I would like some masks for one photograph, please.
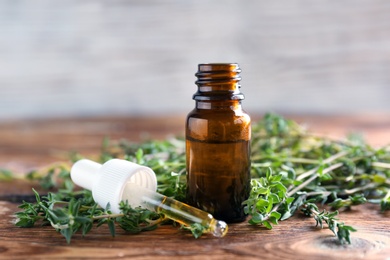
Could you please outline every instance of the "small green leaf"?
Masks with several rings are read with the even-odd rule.
[[[110,233],[114,238],[116,234],[115,226],[115,222],[113,220],[109,219],[107,222],[110,232]]]
[[[39,194],[33,187],[32,189],[36,199],[37,203],[40,203],[41,201],[41,199]]]
[[[373,181],[378,184],[382,184],[386,182],[387,179],[386,176],[377,174],[376,173],[373,177]]]
[[[264,218],[265,217],[261,214],[257,212],[256,212],[251,216],[250,223],[251,224],[258,224],[262,222]]]
[[[283,176],[280,174],[276,175],[275,175],[271,178],[271,182],[280,182]]]
[[[270,180],[273,174],[273,171],[271,167],[268,167],[266,173],[266,179],[269,180]]]
[[[389,210],[390,210],[390,198],[386,200],[381,200],[380,205],[380,207],[382,212]]]
[[[196,239],[200,237],[205,231],[205,227],[203,226],[199,223],[195,223],[193,224],[189,227],[182,226],[182,228],[189,229],[192,233],[193,235]]]
[[[269,192],[269,188],[263,187],[256,189],[256,194],[260,194],[258,195],[263,194],[269,194],[270,190]]]
[[[25,218],[19,218],[17,222],[14,224],[19,227],[29,228],[34,226],[35,221],[31,220],[33,219]]]
[[[91,230],[93,226],[93,222],[91,221],[89,222],[87,222],[82,225],[82,236],[84,236],[91,231]]]
[[[269,194],[269,197],[268,197],[270,201],[272,201],[273,204],[278,203],[281,201],[278,195],[273,193]]]
[[[349,197],[350,201],[351,199],[352,205],[358,205],[363,204],[367,202],[367,200],[364,195],[365,194],[357,194],[353,196],[351,196]]]
[[[271,216],[278,220],[280,219],[281,215],[279,212],[275,211],[271,213],[270,216]]]
[[[272,225],[267,221],[263,221],[262,223],[266,228],[271,230],[272,229]]]
[[[144,163],[144,159],[143,158],[144,154],[143,149],[140,148],[140,150],[139,148],[135,154],[136,158],[136,162],[139,164],[143,164]]]
[[[267,207],[268,207],[269,203],[270,205],[269,201],[261,198],[261,199],[258,200],[256,204],[256,208],[259,208],[257,209],[262,210],[262,208]]]
[[[270,216],[270,222],[271,222],[276,225],[278,224],[278,220],[281,218],[281,214],[279,212],[275,211],[271,213]]]
[[[74,221],[78,222],[82,224],[87,224],[92,222],[91,219],[91,218],[86,217],[82,217],[78,216],[74,218]]]
[[[280,219],[281,221],[282,219],[282,221],[287,219],[291,217],[292,215],[291,211],[286,211]]]
[[[287,204],[291,204],[294,200],[296,198],[292,197],[288,197],[287,199],[286,197],[286,202]]]
[[[270,213],[273,207],[273,205],[272,201],[270,201],[267,207],[266,212],[266,213]]]
[[[321,174],[320,177],[320,181],[323,181],[321,182],[332,180],[332,176],[328,173],[324,173],[326,174]]]
[[[67,243],[70,244],[71,238],[73,234],[72,230],[70,229],[72,228],[67,228],[65,229],[61,229],[60,232],[65,238]]]

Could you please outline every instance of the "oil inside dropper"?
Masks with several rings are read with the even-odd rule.
[[[215,237],[223,237],[228,232],[228,225],[223,221],[214,219],[212,215],[206,212],[186,204],[163,195],[144,188],[134,183],[128,182],[125,186],[123,191],[122,200],[128,201],[129,205],[139,205],[147,209],[164,214],[168,218],[186,226],[190,226],[197,223],[206,228],[206,232],[212,233]]]

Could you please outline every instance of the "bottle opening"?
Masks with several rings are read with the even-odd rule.
[[[215,82],[213,83],[219,83],[223,82],[232,83],[239,82],[241,79],[240,75],[241,69],[237,63],[210,63],[206,64],[198,64],[198,71],[195,75],[198,79],[196,82],[197,85],[202,84]]]
[[[197,77],[197,81],[195,83],[198,87],[198,92],[194,94],[193,99],[198,100],[240,100],[244,99],[244,95],[240,91],[240,83],[241,78],[240,74],[241,70],[237,63],[207,63],[203,64],[198,64],[198,72],[194,75]]]

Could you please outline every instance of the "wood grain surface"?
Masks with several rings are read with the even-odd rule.
[[[116,237],[112,237],[106,227],[94,228],[86,237],[76,234],[69,246],[63,237],[52,228],[38,226],[27,229],[19,228],[14,225],[18,201],[31,195],[31,187],[37,187],[37,183],[31,183],[24,180],[0,181],[0,259],[104,259],[121,258],[144,259],[319,259],[363,259],[388,260],[390,256],[390,212],[380,213],[379,206],[370,204],[355,207],[351,210],[341,212],[340,220],[357,228],[358,232],[352,234],[352,245],[340,245],[329,230],[316,227],[313,219],[297,214],[292,218],[282,222],[272,230],[251,226],[245,222],[229,225],[229,232],[227,236],[220,239],[207,235],[195,240],[190,233],[170,225],[164,225],[155,230],[136,235],[127,234],[118,228]],[[0,127],[0,168],[12,168],[22,174],[31,169],[38,168],[56,161],[66,162],[69,150],[73,150],[92,157],[98,154],[103,136],[108,136],[115,140],[122,138],[137,141],[147,138],[164,138],[170,135],[181,135],[183,130],[183,118],[94,118],[30,121],[9,123]],[[390,143],[390,121],[388,115],[372,115],[351,117],[324,117],[294,116],[297,120],[308,125],[309,129],[324,134],[332,135],[338,138],[349,132],[358,130],[366,136],[369,142],[378,145]]]
[[[234,224],[229,225],[229,232],[226,237],[218,239],[207,235],[195,240],[189,233],[171,225],[162,226],[155,230],[135,235],[127,234],[119,230],[116,237],[112,237],[106,227],[94,228],[85,238],[78,234],[73,237],[70,245],[66,244],[65,239],[51,227],[36,227],[28,229],[23,229],[13,226],[14,219],[12,215],[17,209],[15,204],[2,201],[0,205],[2,221],[0,223],[0,259],[107,259],[124,257],[135,259],[170,259],[174,258],[189,259],[281,259],[387,259],[390,255],[389,220],[390,214],[380,214],[377,207],[367,206],[358,207],[352,211],[342,213],[342,219],[360,230],[352,235],[352,245],[339,245],[336,238],[331,234],[329,230],[316,228],[312,219],[303,217],[299,215],[281,223],[272,230],[250,226],[246,223]]]

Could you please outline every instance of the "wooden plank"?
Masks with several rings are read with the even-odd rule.
[[[50,119],[15,121],[0,124],[0,168],[7,168],[19,173],[38,168],[57,161],[68,161],[70,152],[78,152],[85,156],[99,154],[104,137],[115,141],[123,139],[136,142],[147,139],[163,139],[171,136],[184,136],[184,129],[185,115],[181,116],[153,117],[131,117],[123,116]],[[380,114],[365,114],[353,116],[338,115],[340,116],[287,115],[287,117],[296,120],[312,132],[340,139],[345,138],[348,133],[360,133],[372,145],[377,147],[383,145],[390,144],[390,116],[387,112]],[[262,116],[255,113],[252,117],[254,123]]]
[[[72,119],[74,118],[17,121],[0,124],[0,168],[6,168],[11,169],[19,173],[38,168],[57,161],[68,161],[70,152],[78,152],[86,156],[90,155],[93,156],[100,152],[104,138],[108,138],[115,141],[123,139],[135,142],[152,138],[157,139],[161,139],[176,135],[183,136],[185,116],[182,117],[151,117],[147,118],[137,117],[107,117],[85,118]]]
[[[314,220],[299,215],[281,223],[272,230],[251,226],[246,223],[233,224],[229,225],[229,234],[223,238],[215,238],[209,235],[196,239],[188,232],[169,225],[162,226],[155,230],[135,235],[126,234],[118,228],[118,235],[113,238],[106,227],[94,228],[85,238],[78,234],[73,237],[70,245],[66,244],[65,239],[51,227],[18,228],[13,225],[15,218],[13,214],[17,209],[15,204],[7,202],[0,202],[0,214],[3,219],[0,223],[0,259],[41,259],[66,259],[70,258],[85,259],[104,259],[118,257],[124,257],[136,259],[197,259],[201,258],[212,259],[231,259],[239,257],[241,259],[346,259],[386,259],[390,254],[389,213],[380,214],[377,206],[368,205],[356,207],[351,211],[342,212],[341,219],[347,224],[356,227],[359,231],[352,234],[352,245],[340,246],[334,236],[326,229],[322,230],[314,226]]]

